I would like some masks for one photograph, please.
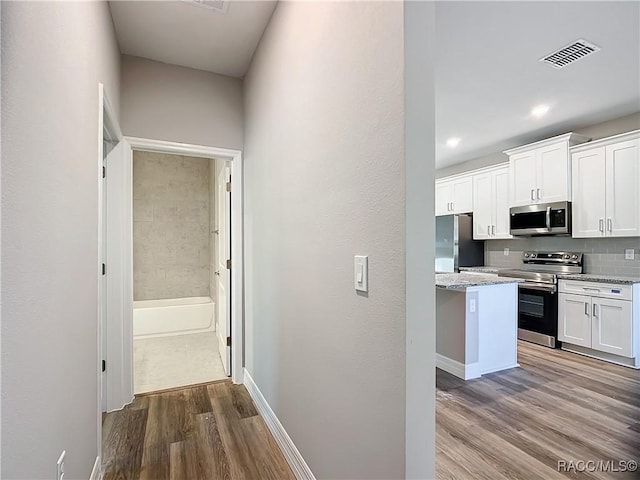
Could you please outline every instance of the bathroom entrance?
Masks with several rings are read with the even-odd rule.
[[[230,374],[230,356],[228,322],[230,313],[228,308],[231,210],[229,160],[133,149],[132,165],[133,312],[133,374],[135,394],[152,392],[228,378]]]

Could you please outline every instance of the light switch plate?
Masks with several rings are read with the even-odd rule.
[[[634,249],[625,249],[625,259],[628,260],[634,260],[635,256],[635,252]]]
[[[356,291],[364,292],[368,292],[368,256],[360,256],[356,255],[354,258],[354,285]]]

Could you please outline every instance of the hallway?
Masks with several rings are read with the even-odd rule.
[[[205,479],[262,479],[285,480],[295,478],[274,439],[256,409],[244,385],[233,385],[229,379],[208,384],[156,394],[137,396],[133,403],[122,410],[107,414],[103,423],[103,457],[104,480],[119,479],[164,480]]]

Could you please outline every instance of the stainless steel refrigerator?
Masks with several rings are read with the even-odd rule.
[[[484,241],[473,240],[473,223],[471,214],[436,216],[436,243],[435,272],[458,272],[460,267],[484,266]]]

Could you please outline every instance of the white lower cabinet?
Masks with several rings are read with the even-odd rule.
[[[632,301],[604,299],[595,297],[592,300],[592,321],[591,348],[602,351],[626,357],[633,357],[632,344]]]
[[[637,324],[638,320],[634,314],[633,289],[631,285],[622,285],[587,282],[560,280],[558,300],[558,340],[573,345],[621,357],[632,358],[637,356],[638,331]]]
[[[558,317],[559,321],[558,330],[558,340],[585,347],[591,348],[592,342],[591,297],[582,295],[568,294],[559,293]]]

